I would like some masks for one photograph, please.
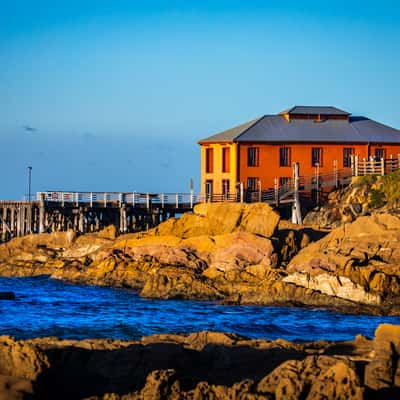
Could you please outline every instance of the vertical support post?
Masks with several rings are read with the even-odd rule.
[[[244,191],[243,182],[240,182],[240,203],[243,203],[244,201]]]
[[[318,206],[320,202],[320,178],[319,163],[316,163],[315,169],[315,173],[316,191],[316,202]]]
[[[275,206],[278,207],[279,205],[279,182],[278,178],[274,178],[274,192]]]
[[[398,153],[397,164],[397,168],[395,169],[400,170],[400,153]]]
[[[32,204],[30,201],[26,208],[26,223],[25,234],[28,234],[32,233],[32,211],[33,209]]]
[[[257,183],[258,183],[258,192],[259,190],[258,197],[258,201],[261,202],[262,200],[261,182],[260,178]]]
[[[163,192],[161,195],[161,208],[164,209],[165,205],[165,195]]]
[[[338,188],[339,184],[338,183],[338,161],[336,160],[335,159],[333,163],[334,171],[334,182],[335,188]]]
[[[93,208],[93,194],[91,191],[90,196],[90,201],[89,199],[90,203],[90,207]]]
[[[364,176],[367,175],[367,162],[365,158],[363,158],[363,174]]]
[[[190,193],[190,208],[193,209],[194,201],[194,193],[193,188],[191,188]]]
[[[40,193],[39,208],[39,233],[44,233],[45,231],[45,195],[44,193]]]
[[[104,208],[108,207],[107,206],[107,193],[104,193]]]
[[[127,218],[126,205],[124,204],[123,203],[120,207],[120,229],[122,233],[126,233],[127,229]]]
[[[21,207],[21,236],[24,236],[26,233],[26,224],[27,208],[25,205]]]
[[[80,233],[85,233],[84,215],[84,211],[82,207],[80,207],[79,210],[79,214],[78,229]]]
[[[7,237],[7,209],[5,206],[2,211],[2,240],[5,241],[6,241]]]
[[[176,193],[176,209],[180,208],[179,207],[179,195],[180,194]]]
[[[149,211],[150,208],[150,195],[151,194],[147,193],[146,198],[146,206]]]
[[[294,168],[293,172],[294,188],[294,201],[292,207],[292,222],[298,224],[302,224],[301,207],[299,195],[299,163],[294,163],[293,168]]]
[[[355,176],[358,177],[359,175],[359,159],[358,161],[359,156],[357,155],[356,154],[354,158],[355,166]]]
[[[132,195],[132,206],[135,207],[135,192],[133,192]]]
[[[21,219],[22,215],[21,210],[21,206],[18,206],[17,210],[17,237],[20,237],[21,235],[21,224],[22,226]]]
[[[350,155],[351,165],[352,176],[355,176],[355,157],[352,153],[352,155]]]
[[[385,159],[382,157],[380,160],[381,166],[380,164],[381,170],[381,176],[384,176],[385,174]]]
[[[10,223],[11,235],[12,237],[16,235],[15,220],[15,212],[16,210],[14,205],[10,210],[11,215],[10,216]]]

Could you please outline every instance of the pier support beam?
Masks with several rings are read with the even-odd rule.
[[[40,195],[39,206],[39,233],[44,233],[45,231],[45,207],[44,194],[42,194]]]

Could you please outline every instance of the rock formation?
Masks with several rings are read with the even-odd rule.
[[[397,245],[400,235],[400,219],[394,215],[383,214],[361,217],[351,224],[344,225],[329,233],[296,226],[284,221],[279,222],[279,216],[266,204],[223,204],[197,205],[194,214],[187,214],[178,219],[170,219],[151,231],[119,236],[110,227],[104,232],[77,237],[71,232],[37,235],[18,238],[0,246],[0,274],[14,276],[47,274],[55,278],[81,283],[133,288],[145,297],[219,300],[236,304],[280,304],[331,307],[345,312],[381,314],[400,314],[400,286],[398,265],[400,260],[400,251]]]
[[[327,228],[334,228],[350,222],[355,221],[358,217],[368,215],[375,213],[388,213],[399,214],[400,198],[400,173],[398,171],[382,176],[371,176],[353,177],[351,185],[343,189],[334,191],[329,194],[327,203],[310,212],[305,217],[303,222],[307,225],[312,225]]]
[[[281,399],[353,399],[398,398],[400,394],[399,340],[400,336],[400,327],[386,324],[378,327],[373,341],[358,335],[353,341],[333,343],[319,342],[298,344],[280,340],[249,339],[238,335],[214,332],[201,332],[183,335],[171,334],[156,335],[129,342],[104,339],[76,341],[45,338],[17,341],[8,337],[0,337],[0,399],[84,399],[140,399],[144,400],[163,399]]]
[[[361,217],[351,224],[347,224],[334,230],[322,239],[311,244],[296,255],[289,264],[287,270],[289,274],[284,280],[303,287],[308,288],[339,297],[362,303],[380,305],[384,304],[388,313],[395,314],[399,313],[400,299],[400,249],[398,245],[400,237],[400,219],[396,216],[385,214],[378,214],[371,216]]]

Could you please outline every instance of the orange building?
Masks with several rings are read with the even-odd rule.
[[[235,193],[238,184],[242,183],[245,189],[251,190],[272,188],[277,180],[282,185],[292,177],[292,164],[298,161],[301,176],[313,175],[317,167],[321,174],[332,173],[335,165],[339,169],[349,169],[351,165],[351,155],[358,155],[360,159],[373,157],[380,158],[398,157],[400,153],[400,131],[367,118],[354,116],[347,112],[334,107],[316,106],[295,106],[276,115],[266,115],[199,141],[201,148],[201,192],[208,194],[224,194]]]

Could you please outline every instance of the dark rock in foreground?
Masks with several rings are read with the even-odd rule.
[[[297,344],[282,340],[252,340],[233,334],[210,332],[202,332],[185,335],[168,334],[145,337],[140,341],[94,340],[73,341],[50,338],[16,341],[9,337],[0,337],[0,399],[80,399],[85,398],[110,400],[149,399],[294,399],[348,399],[355,400],[381,398],[400,398],[400,367],[398,361],[400,353],[400,326],[386,325],[378,326],[374,341],[358,335],[353,341],[332,343],[320,342]]]
[[[15,300],[15,294],[12,292],[0,292],[0,300]]]

